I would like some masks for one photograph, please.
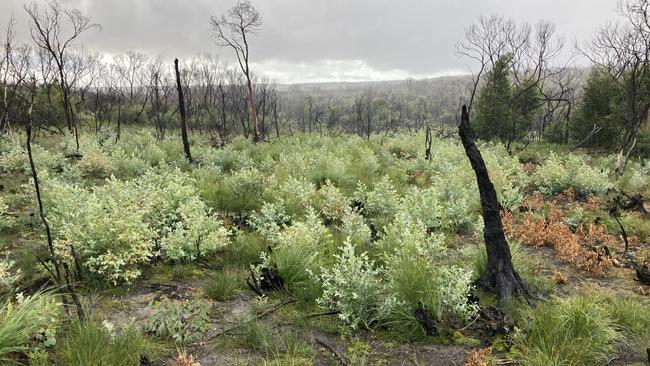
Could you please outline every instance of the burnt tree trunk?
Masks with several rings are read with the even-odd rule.
[[[32,141],[32,133],[33,119],[32,115],[34,103],[35,92],[33,89],[32,93],[30,106],[28,112],[28,123],[26,127],[26,141],[28,158],[39,210],[39,216],[46,232],[47,243],[50,256],[49,260],[54,267],[54,272],[50,271],[49,266],[44,264],[49,272],[56,277],[53,279],[63,288],[72,299],[76,307],[78,317],[80,321],[84,321],[85,315],[80,300],[69,278],[69,268],[65,262],[59,262],[57,254],[53,244],[53,240],[49,223],[47,219],[42,201],[38,176],[33,156],[31,143]],[[65,292],[62,297],[64,307],[68,312],[68,302]],[[61,265],[64,267],[62,272]]]
[[[189,141],[188,142],[187,122],[185,110],[184,99],[179,69],[178,63],[178,59],[174,59],[174,63],[178,94],[179,102],[179,111],[181,119],[181,132],[183,144],[184,152],[189,162],[193,164],[193,160],[191,155]]]
[[[484,237],[488,258],[487,269],[476,282],[477,286],[497,295],[502,301],[510,298],[514,292],[528,295],[528,287],[513,267],[511,255],[504,231],[500,215],[500,207],[494,187],[490,179],[486,166],[479,150],[474,141],[473,135],[470,129],[468,112],[466,106],[463,106],[461,120],[459,127],[459,134],[467,156],[475,173],[480,196],[484,223]]]

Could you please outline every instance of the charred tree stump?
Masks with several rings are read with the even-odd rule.
[[[431,156],[432,136],[431,129],[427,126],[425,138],[425,160],[430,160]]]
[[[420,324],[424,330],[427,336],[433,336],[437,335],[438,331],[438,325],[435,320],[435,318],[428,309],[425,308],[423,304],[419,303],[417,308],[415,310],[415,318]]]
[[[484,238],[488,256],[487,269],[476,282],[476,285],[489,292],[496,294],[501,301],[508,300],[515,292],[529,296],[527,285],[513,267],[511,255],[504,231],[500,215],[500,207],[493,184],[490,179],[485,163],[479,150],[475,143],[469,123],[469,116],[466,106],[463,106],[461,120],[459,127],[459,134],[466,154],[475,173],[479,191],[484,223]]]
[[[178,63],[177,57],[174,61],[174,65],[176,78],[177,87],[179,102],[179,110],[181,121],[181,130],[184,152],[189,162],[193,164],[193,160],[191,155],[189,142],[188,138],[186,113],[185,111],[184,98]]]

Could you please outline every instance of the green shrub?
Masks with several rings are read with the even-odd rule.
[[[180,205],[176,213],[178,220],[172,225],[163,229],[163,237],[160,243],[165,255],[171,259],[185,261],[193,261],[201,257],[214,252],[224,247],[228,244],[231,232],[225,228],[220,220],[214,215],[212,215],[206,205],[198,197],[194,197]]]
[[[362,246],[370,244],[372,237],[372,233],[365,220],[358,210],[348,207],[345,211],[341,221],[342,221],[338,228],[341,233],[347,238],[348,238],[355,247]]]
[[[320,211],[326,219],[333,221],[340,221],[345,214],[350,204],[349,200],[337,187],[333,185],[331,181],[327,180],[320,188],[317,192],[314,204],[314,207]]]
[[[274,244],[270,255],[262,254],[263,261],[262,266],[269,268],[276,268],[288,290],[293,292],[299,296],[307,299],[316,297],[319,290],[319,287],[312,274],[318,271],[323,250],[329,247],[332,239],[329,229],[322,224],[315,210],[310,209],[305,220],[296,222],[268,239]]]
[[[398,212],[400,207],[400,198],[396,190],[388,177],[384,176],[375,186],[373,190],[369,190],[364,184],[359,183],[356,190],[353,195],[353,199],[362,205],[361,213],[367,218],[369,222],[378,232],[383,231],[384,227],[390,223]]]
[[[107,180],[105,184],[91,190],[56,179],[47,180],[44,184],[44,198],[55,237],[55,246],[60,255],[72,265],[74,261],[71,254],[73,245],[78,259],[83,268],[102,280],[114,284],[129,283],[141,275],[140,267],[150,261],[157,249],[165,258],[184,261],[191,261],[222,248],[227,244],[230,233],[199,198],[193,180],[179,170],[166,166],[147,170],[144,175],[129,181],[123,181],[113,178]]]
[[[350,241],[346,241],[340,249],[342,253],[334,255],[336,262],[332,269],[324,269],[320,275],[323,289],[323,293],[317,300],[318,305],[329,310],[338,310],[340,319],[347,323],[351,328],[366,327],[378,319],[381,299],[382,287],[378,277],[380,271],[376,269],[373,262],[368,257],[367,253],[356,254],[355,250]]]
[[[283,205],[278,203],[271,203],[265,202],[259,211],[254,211],[250,216],[248,222],[251,227],[258,233],[266,237],[272,237],[278,234],[282,228],[291,221],[289,216],[285,214]]]
[[[130,282],[140,275],[139,265],[147,263],[153,254],[153,232],[146,222],[147,206],[138,201],[142,194],[134,184],[111,179],[104,185],[91,192],[78,187],[51,180],[44,188],[45,205],[49,208],[49,219],[55,238],[55,246],[62,258],[72,264],[74,260],[70,250],[74,246],[75,252],[84,268],[110,283]]]
[[[409,336],[423,336],[432,329],[426,330],[416,317],[416,311],[425,311],[436,326],[436,332],[450,324],[451,317],[466,320],[476,314],[476,307],[468,303],[470,288],[471,273],[458,267],[442,265],[439,260],[445,255],[444,239],[440,236],[429,236],[421,223],[412,223],[405,219],[398,224],[391,226],[384,237],[380,241],[387,253],[386,264],[383,272],[386,283],[386,298],[382,310],[385,323],[390,327],[398,330]]]
[[[232,174],[223,176],[222,180],[216,184],[212,182],[214,186],[210,188],[212,190],[204,196],[214,207],[231,213],[244,214],[260,209],[263,203],[263,195],[266,184],[264,175],[255,168],[246,168],[233,172]]]
[[[604,194],[612,185],[609,179],[608,171],[600,171],[595,168],[589,166],[581,157],[571,154],[567,155],[563,158],[558,157],[555,153],[551,153],[543,165],[534,172],[530,180],[530,184],[544,194],[554,194],[559,193],[569,188],[573,188],[577,191],[585,193]]]
[[[196,299],[190,300],[180,300],[176,301],[166,300],[156,304],[154,314],[150,316],[145,326],[146,331],[153,334],[158,337],[167,338],[178,344],[185,344],[199,341],[210,328],[210,320],[208,314],[209,308],[209,304],[202,300]]]
[[[30,168],[26,146],[22,146],[23,138],[8,143],[6,151],[0,154],[0,169],[5,172],[29,172]],[[65,159],[62,153],[58,151],[49,151],[37,144],[33,144],[32,149],[33,157],[38,170],[54,171],[61,168],[66,164]]]

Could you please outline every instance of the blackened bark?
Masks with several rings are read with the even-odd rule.
[[[425,135],[425,160],[430,160],[431,156],[432,136],[431,129],[427,126],[426,132]]]
[[[179,110],[181,118],[181,130],[184,152],[189,162],[193,164],[188,138],[187,126],[187,122],[185,110],[184,99],[180,75],[178,63],[178,59],[175,59],[174,62],[175,71],[179,101]]]
[[[33,121],[32,116],[34,101],[34,97],[35,91],[32,92],[31,103],[28,112],[28,123],[26,129],[26,140],[28,157],[39,209],[39,216],[45,228],[48,247],[50,254],[50,262],[54,265],[56,277],[55,280],[61,285],[65,284],[65,288],[75,304],[79,320],[83,321],[85,317],[82,305],[73,286],[69,280],[69,269],[65,262],[59,262],[54,246],[50,227],[46,217],[44,207],[42,201],[38,176],[33,157],[31,145],[32,133],[32,127]],[[67,311],[67,301],[64,293],[62,297],[64,305]],[[63,264],[64,273],[61,269],[61,264]]]
[[[463,106],[461,120],[459,127],[459,134],[467,156],[475,173],[480,196],[484,223],[484,237],[488,258],[487,269],[476,282],[478,286],[489,292],[497,294],[500,300],[508,300],[514,292],[528,295],[528,287],[513,267],[511,255],[502,224],[500,214],[500,207],[494,187],[490,179],[486,166],[479,150],[475,143],[469,124],[469,118],[466,106]]]

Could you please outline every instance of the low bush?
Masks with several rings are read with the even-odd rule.
[[[199,341],[210,328],[210,320],[208,314],[209,308],[209,304],[203,300],[195,299],[190,300],[165,300],[155,305],[155,311],[149,318],[145,326],[146,331],[158,337],[169,339],[178,344],[185,344]]]
[[[382,297],[382,287],[379,277],[380,270],[375,267],[374,262],[370,260],[365,252],[357,254],[350,241],[346,241],[340,249],[340,254],[333,255],[336,261],[332,269],[323,269],[319,277],[322,283],[323,293],[316,301],[322,307],[328,310],[339,310],[339,318],[348,324],[351,328],[366,327],[379,318],[379,310]]]
[[[530,185],[544,194],[555,194],[563,192],[567,189],[572,188],[577,191],[588,194],[602,194],[606,193],[608,189],[612,187],[608,171],[601,171],[588,165],[581,157],[571,154],[567,155],[562,158],[552,152],[544,163],[534,172],[530,178]]]

